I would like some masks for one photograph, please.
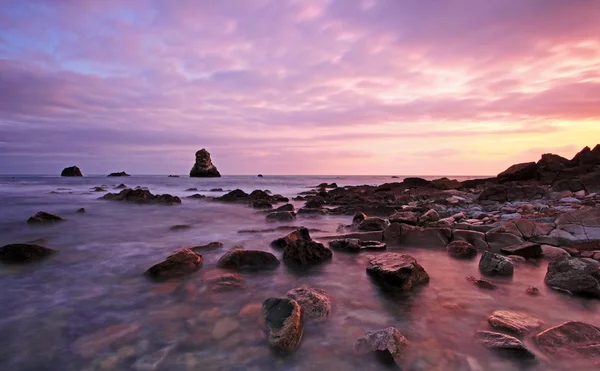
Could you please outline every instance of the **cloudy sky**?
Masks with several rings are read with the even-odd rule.
[[[514,163],[537,159],[545,151],[571,157],[583,147],[600,143],[600,0],[286,0],[0,0],[0,173],[58,173],[64,166],[79,165],[85,174],[125,170],[134,174],[188,173],[197,149],[207,148],[222,174],[329,174],[482,175],[495,174]]]

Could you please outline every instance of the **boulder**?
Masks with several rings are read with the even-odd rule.
[[[553,223],[536,222],[528,219],[520,219],[516,220],[513,220],[505,224],[505,226],[510,224],[514,226],[515,228],[523,238],[528,239],[541,236],[546,236],[555,228],[555,224]]]
[[[494,327],[512,332],[522,336],[534,330],[540,329],[544,322],[523,312],[508,310],[495,310],[488,318],[489,324]]]
[[[322,202],[314,198],[313,198],[309,200],[308,200],[305,205],[304,208],[317,209],[321,209],[322,207]]]
[[[295,212],[295,208],[294,205],[290,204],[285,204],[276,208],[275,211],[280,211]]]
[[[283,260],[286,265],[295,267],[300,266],[308,266],[321,263],[331,259],[333,254],[331,250],[320,243],[313,241],[309,241],[301,239],[292,244],[288,244],[284,249],[283,254]]]
[[[271,246],[276,248],[280,248],[282,249],[288,246],[293,245],[299,240],[312,241],[310,234],[308,229],[304,227],[300,227],[281,238],[279,238],[271,242]]]
[[[299,287],[291,290],[287,292],[286,296],[291,299],[295,300],[301,307],[304,316],[317,322],[323,322],[328,318],[331,308],[331,298],[324,290],[305,287]]]
[[[123,177],[130,176],[130,175],[123,171],[121,172],[117,172],[111,173],[106,177]]]
[[[473,245],[465,241],[457,240],[450,243],[445,247],[447,251],[450,256],[461,259],[468,259],[473,258],[477,255],[477,251]]]
[[[273,207],[269,201],[262,199],[252,200],[252,207],[256,209],[272,209]]]
[[[76,166],[72,166],[70,167],[64,168],[61,173],[61,176],[68,177],[79,177],[83,176],[81,170]]]
[[[216,292],[221,292],[234,290],[242,288],[245,286],[244,280],[239,273],[235,272],[229,272],[218,269],[215,269],[204,272],[202,276],[202,281],[210,285],[211,287],[211,291]]]
[[[198,270],[202,265],[203,260],[201,255],[195,253],[189,249],[183,249],[169,256],[166,260],[151,267],[146,271],[146,275],[155,280],[164,280],[174,278],[179,278],[194,272]]]
[[[386,229],[390,225],[390,221],[377,217],[369,217],[360,222],[357,228],[361,231],[382,231]]]
[[[386,244],[378,241],[362,241],[358,239],[351,239],[339,239],[333,240],[329,242],[329,247],[333,250],[338,250],[350,252],[359,252],[365,250],[382,250],[386,249]]]
[[[61,217],[51,214],[44,212],[39,212],[34,215],[30,217],[27,221],[28,224],[51,224],[57,222],[64,221],[65,219]]]
[[[600,360],[600,328],[583,322],[575,321],[569,321],[559,325],[548,329],[538,334],[535,338],[537,344],[541,350],[552,357],[574,360],[592,360],[596,362]]]
[[[541,199],[547,196],[547,190],[545,187],[537,186],[518,186],[498,185],[494,185],[487,188],[479,194],[478,201],[494,201],[498,202],[527,201]]]
[[[396,329],[392,327],[376,331],[367,331],[364,336],[356,341],[354,345],[355,352],[360,355],[373,354],[386,363],[395,363],[399,366],[409,344],[408,340]]]
[[[509,247],[501,248],[501,253],[508,255],[515,255],[520,256],[524,258],[533,258],[542,257],[543,251],[540,244],[535,243],[531,242],[524,242]]]
[[[213,165],[210,154],[206,149],[202,149],[197,151],[195,155],[195,163],[192,168],[190,172],[190,177],[220,177],[221,175],[215,166]]]
[[[513,246],[525,242],[522,238],[514,234],[510,233],[500,232],[494,229],[487,232],[485,236],[486,241],[489,247],[492,252],[499,252],[503,248]]]
[[[506,170],[500,173],[497,177],[499,183],[504,183],[512,181],[526,181],[536,179],[538,175],[538,168],[536,162],[530,162],[517,164],[511,166]]]
[[[289,298],[270,298],[265,300],[262,306],[262,312],[265,318],[265,322],[268,328],[268,342],[271,348],[279,352],[286,353],[293,352],[299,346],[303,333],[303,317],[300,304],[294,300]]]
[[[57,250],[34,244],[11,244],[0,247],[0,262],[5,263],[27,263],[40,260],[45,258],[58,252]]]
[[[478,331],[476,335],[479,343],[488,348],[494,350],[508,352],[517,356],[521,356],[525,358],[535,358],[535,355],[528,349],[525,346],[521,341],[514,337],[505,334],[487,331]]]
[[[447,228],[426,228],[416,227],[405,224],[400,224],[400,236],[398,242],[399,244],[414,247],[437,248],[445,248],[449,242],[451,235],[451,230]]]
[[[118,193],[119,194],[108,193],[99,199],[127,202],[139,204],[154,204],[173,205],[182,203],[179,197],[167,194],[159,195],[153,195],[150,191],[142,189],[125,189]]]
[[[273,212],[266,215],[266,220],[270,222],[287,222],[292,221],[296,219],[296,214],[295,212],[287,211],[275,211],[277,212]]]
[[[489,246],[485,238],[485,234],[477,231],[467,230],[454,229],[452,232],[453,243],[455,241],[465,241],[469,243],[474,246],[477,250],[484,251],[489,249]]]
[[[419,223],[424,224],[438,221],[440,218],[439,214],[438,214],[435,210],[431,209],[429,210],[419,217]]]
[[[413,287],[424,284],[429,283],[429,276],[422,266],[411,256],[399,253],[384,253],[376,256],[369,260],[366,271],[377,283],[385,288],[406,291],[410,291]]]
[[[418,223],[418,214],[414,212],[406,211],[404,212],[399,212],[394,214],[389,217],[389,221],[392,223],[396,222],[397,223],[402,223],[406,224],[415,225],[415,227]]]
[[[514,271],[514,267],[512,262],[507,258],[503,256],[490,252],[484,251],[481,257],[479,264],[479,270],[484,274],[489,275],[508,276],[512,276]]]
[[[281,262],[272,254],[268,252],[255,250],[236,249],[228,252],[219,259],[216,264],[220,268],[240,270],[268,270],[275,269]]]
[[[426,187],[428,186],[430,182],[422,178],[416,177],[408,177],[403,180],[402,185],[408,188],[422,187]]]
[[[566,258],[570,258],[570,254],[565,250],[559,247],[556,247],[548,245],[541,245],[542,252],[542,256],[550,260],[556,260]]]
[[[594,260],[586,258],[567,258],[563,259],[555,260],[549,263],[547,272],[545,278],[545,283],[552,288],[555,289],[568,292],[574,295],[579,295],[595,297],[600,299],[600,263]]]

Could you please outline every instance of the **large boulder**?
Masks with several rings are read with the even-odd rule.
[[[534,162],[524,163],[516,164],[511,166],[506,170],[502,172],[497,176],[499,183],[504,183],[512,181],[523,181],[532,180],[537,178],[537,164]]]
[[[577,153],[571,161],[571,164],[577,166],[589,166],[600,165],[600,143],[593,150],[587,146],[582,149],[579,153]]]
[[[548,195],[546,187],[536,186],[518,186],[498,185],[494,185],[487,188],[479,194],[478,201],[494,201],[498,202],[527,201],[541,199]]]
[[[600,328],[586,323],[575,321],[569,321],[559,325],[548,329],[538,334],[535,338],[537,344],[542,351],[553,357],[574,360],[592,360],[598,362],[600,359]]]
[[[512,276],[514,271],[514,267],[512,262],[507,258],[498,254],[492,253],[493,252],[483,251],[479,264],[479,269],[482,273],[487,275],[508,276]]]
[[[395,363],[399,366],[409,343],[408,341],[396,328],[390,327],[388,328],[376,331],[367,331],[364,336],[356,341],[354,345],[355,352],[360,355],[373,354],[386,363]]]
[[[265,300],[262,306],[262,312],[265,318],[265,322],[269,330],[268,337],[268,344],[275,350],[284,353],[289,353],[297,349],[302,338],[303,332],[303,319],[302,310],[300,304],[294,300],[289,298],[270,298]]]
[[[57,222],[64,221],[65,219],[59,216],[44,212],[39,212],[34,215],[30,217],[27,221],[28,224],[51,224]]]
[[[501,252],[507,255],[513,255],[520,256],[526,258],[533,258],[542,257],[543,251],[540,244],[529,242],[524,242],[519,244],[508,247],[502,248]]]
[[[381,218],[375,217],[369,217],[360,222],[357,228],[361,231],[382,231],[386,229],[390,225],[389,221]]]
[[[592,259],[584,258],[566,258],[564,259],[554,260],[549,263],[547,272],[545,278],[545,283],[554,289],[568,292],[575,295],[579,295],[595,297],[600,299],[600,263]]]
[[[213,165],[210,154],[206,149],[202,149],[197,151],[195,155],[195,163],[192,168],[190,172],[190,177],[220,177],[221,175],[215,166]]]
[[[34,244],[11,244],[0,247],[0,262],[5,263],[26,263],[40,260],[58,252],[57,250]]]
[[[61,173],[61,176],[68,177],[79,177],[83,176],[81,170],[76,166],[72,166],[70,167],[64,168]]]
[[[282,249],[290,245],[295,244],[299,240],[312,241],[310,234],[308,229],[304,227],[301,227],[289,233],[285,236],[277,239],[271,242],[271,246],[276,248],[280,248]]]
[[[216,264],[219,268],[242,270],[270,270],[276,268],[281,262],[272,254],[268,252],[256,250],[235,249],[228,252],[219,259]]]
[[[323,322],[328,318],[331,308],[331,298],[324,290],[305,287],[298,287],[287,292],[286,296],[291,299],[295,300],[301,307],[304,315],[310,319],[319,322]]]
[[[333,250],[337,250],[349,252],[358,252],[366,250],[382,250],[386,249],[386,244],[378,241],[363,241],[359,239],[346,238],[344,239],[337,239],[329,241],[329,247]]]
[[[477,255],[477,251],[475,247],[471,244],[465,241],[457,240],[450,243],[445,247],[449,255],[455,258],[462,259],[468,259],[473,258]]]
[[[134,203],[139,204],[155,204],[170,205],[181,204],[181,199],[177,196],[173,196],[168,194],[158,195],[152,194],[149,190],[139,189],[124,189],[117,194],[108,193],[100,198],[101,199]]]
[[[491,326],[509,331],[517,334],[521,336],[525,335],[525,334],[538,329],[543,325],[543,321],[522,312],[509,310],[496,310],[488,317],[488,321]]]
[[[168,256],[166,260],[151,267],[146,271],[146,275],[155,280],[164,280],[174,278],[179,278],[199,270],[202,265],[203,260],[201,255],[195,253],[189,249],[184,249],[179,251],[178,251],[172,255]]]
[[[488,348],[493,350],[506,352],[526,358],[535,358],[535,355],[528,349],[525,346],[519,339],[505,334],[487,331],[478,331],[476,335],[479,343]]]
[[[368,263],[366,271],[377,283],[385,288],[404,291],[408,291],[415,287],[429,282],[429,276],[422,266],[411,256],[399,253],[383,253],[372,258]]]
[[[333,255],[332,251],[324,246],[324,245],[315,241],[302,240],[295,241],[295,243],[287,245],[284,249],[283,254],[283,260],[286,265],[294,267],[315,265],[331,259]]]

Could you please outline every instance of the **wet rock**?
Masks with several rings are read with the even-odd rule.
[[[386,244],[378,241],[362,241],[358,239],[337,239],[329,242],[329,247],[334,250],[338,250],[350,252],[359,252],[365,250],[381,250],[386,249]]]
[[[124,184],[122,183],[117,186],[113,188],[115,189],[125,189],[128,187]]]
[[[382,231],[386,229],[390,224],[390,222],[384,219],[376,217],[369,217],[360,222],[357,228],[361,231]]]
[[[540,244],[529,242],[525,242],[509,247],[502,248],[501,252],[507,255],[515,255],[520,256],[524,258],[533,258],[542,257],[543,251]]]
[[[489,245],[487,243],[485,238],[485,234],[477,231],[467,230],[454,229],[452,233],[453,242],[456,241],[465,241],[469,243],[474,246],[477,250],[484,251],[489,249]]]
[[[216,265],[221,268],[232,269],[265,270],[270,270],[275,268],[281,263],[273,254],[264,251],[237,249],[228,252],[219,259]]]
[[[567,259],[554,260],[549,263],[547,272],[545,278],[545,283],[554,289],[562,291],[566,291],[574,295],[579,295],[595,297],[600,299],[600,263],[594,260],[585,258],[565,258]]]
[[[464,259],[468,259],[473,258],[477,255],[477,251],[473,245],[465,241],[458,240],[450,243],[445,247],[449,255],[456,258]]]
[[[88,334],[76,339],[72,345],[73,351],[80,356],[86,358],[90,357],[110,347],[114,343],[118,341],[131,338],[136,335],[140,328],[139,324],[134,323],[132,324],[119,324],[104,328],[94,333]]]
[[[182,277],[198,270],[202,265],[203,260],[201,255],[195,253],[189,249],[184,249],[179,251],[178,251],[172,255],[168,256],[166,260],[151,267],[146,271],[146,275],[155,280],[162,280]]]
[[[57,250],[34,244],[11,244],[0,247],[0,262],[5,263],[26,263],[40,260],[45,258],[58,252]]]
[[[512,276],[514,271],[514,267],[512,262],[507,258],[498,254],[492,253],[493,252],[483,251],[479,264],[479,270],[484,274],[489,275],[508,276]]]
[[[324,215],[328,214],[328,211],[326,209],[318,208],[301,208],[298,210],[298,214],[301,215]]]
[[[204,195],[198,194],[194,194],[189,196],[188,196],[185,198],[192,199],[202,199],[207,197]]]
[[[543,325],[543,321],[540,320],[525,313],[511,310],[495,310],[488,319],[489,324],[494,327],[510,331],[519,335],[522,336],[534,330],[538,329]]]
[[[530,295],[531,296],[537,296],[541,295],[540,290],[535,287],[531,286],[526,290],[526,294]]]
[[[467,278],[466,276],[467,281],[473,282],[475,285],[483,289],[492,290],[496,290],[497,286],[491,282],[487,280],[482,278],[478,279],[472,276],[468,276]]]
[[[220,177],[221,175],[215,166],[213,165],[210,154],[206,149],[202,149],[197,151],[195,155],[195,163],[190,171],[190,177]]]
[[[94,192],[108,192],[102,187],[95,187],[94,190]]]
[[[281,206],[280,206],[275,209],[275,211],[280,211],[295,212],[295,208],[294,205],[290,204],[285,204]]]
[[[448,228],[424,228],[411,226],[407,224],[400,224],[400,237],[398,241],[399,244],[413,247],[434,248],[444,248],[448,245],[451,234],[451,230]]]
[[[257,200],[253,200],[252,203],[252,207],[256,209],[272,209],[273,207],[269,201],[263,199],[259,199]]]
[[[142,189],[125,189],[117,194],[108,193],[99,199],[101,199],[125,202],[129,202],[139,204],[156,204],[173,205],[182,203],[179,197],[167,194],[159,195],[153,195],[150,191]]]
[[[367,219],[367,215],[365,213],[361,212],[356,212],[353,217],[352,222],[352,224],[359,224],[366,219]]]
[[[398,289],[404,291],[410,291],[413,287],[424,284],[429,283],[429,276],[422,266],[412,257],[408,255],[397,253],[384,253],[372,258],[368,263],[366,271],[376,282],[385,288]]]
[[[487,232],[485,236],[486,241],[489,246],[490,250],[494,252],[499,252],[503,248],[513,246],[525,241],[519,236],[514,234],[508,233],[500,232],[494,229]]]
[[[122,177],[131,176],[123,171],[121,172],[117,172],[111,173],[107,176],[110,177]]]
[[[85,213],[86,211],[86,209],[84,208],[80,208],[75,212],[80,213]]]
[[[321,202],[318,200],[313,198],[306,202],[304,208],[315,209],[321,209],[322,207],[322,202]]]
[[[239,273],[235,272],[226,271],[219,269],[213,269],[207,271],[203,273],[202,278],[203,282],[205,282],[210,285],[213,292],[221,292],[233,290],[245,287],[245,282]]]
[[[239,327],[239,323],[234,319],[229,317],[224,318],[220,319],[215,323],[212,333],[212,338],[219,340],[223,339],[229,335]]]
[[[79,177],[83,176],[81,170],[76,166],[72,166],[70,167],[64,168],[61,173],[61,176],[68,177]]]
[[[367,331],[364,336],[356,341],[354,345],[355,352],[360,355],[373,354],[383,362],[400,364],[409,344],[408,340],[396,329],[392,327],[376,331]]]
[[[211,242],[205,245],[200,245],[192,247],[191,248],[192,251],[201,251],[208,250],[219,249],[223,247],[224,245],[223,243],[218,241],[213,241],[215,242]]]
[[[289,266],[307,266],[321,263],[331,259],[333,254],[331,250],[320,243],[313,241],[301,240],[297,240],[294,244],[289,244],[284,248],[283,255],[284,263]]]
[[[573,321],[569,321],[557,326],[553,327],[538,334],[535,338],[537,344],[542,351],[553,357],[575,360],[579,360],[583,359],[596,361],[600,360],[600,328],[583,322]]]
[[[61,217],[41,211],[30,217],[27,221],[28,224],[51,224],[57,222],[64,221],[65,219]]]
[[[364,241],[382,241],[383,239],[383,232],[381,231],[375,231],[371,232],[360,232],[348,233],[341,235],[335,236],[335,238],[343,239],[348,238],[355,238]]]
[[[285,236],[281,238],[275,240],[271,242],[271,246],[277,248],[284,248],[288,246],[293,245],[299,240],[312,241],[310,234],[308,229],[304,227],[301,227],[289,233]]]
[[[439,215],[435,210],[431,209],[426,212],[419,218],[419,222],[423,224],[434,222],[435,222],[441,219]]]
[[[303,332],[303,319],[301,307],[299,303],[292,299],[286,298],[268,298],[263,304],[262,309],[266,324],[269,330],[268,341],[270,346],[277,351],[284,353],[290,353],[297,349],[302,338]]]
[[[414,212],[406,211],[404,212],[399,212],[394,214],[389,217],[389,221],[392,223],[396,222],[397,223],[402,223],[406,224],[415,225],[415,227],[418,223],[418,214]]]
[[[476,335],[479,343],[488,348],[494,350],[499,350],[511,353],[517,356],[521,356],[525,358],[535,358],[535,355],[528,349],[525,346],[521,341],[514,337],[500,333],[485,331],[478,331]]]
[[[329,315],[331,308],[331,300],[329,295],[324,290],[305,287],[299,287],[301,288],[296,288],[287,292],[286,296],[291,299],[295,300],[301,307],[304,315],[310,319],[319,322],[325,321]]]
[[[270,222],[287,222],[292,221],[296,219],[296,213],[295,213],[291,211],[275,211],[277,212],[273,212],[266,215],[266,220]]]

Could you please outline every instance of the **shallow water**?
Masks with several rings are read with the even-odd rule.
[[[272,272],[242,273],[246,288],[214,293],[204,278],[212,272],[219,257],[234,246],[270,251],[281,258],[281,252],[271,249],[269,242],[287,232],[237,233],[249,229],[259,230],[284,225],[301,225],[323,231],[311,233],[314,238],[335,234],[338,224],[348,224],[351,216],[299,217],[296,222],[276,225],[265,222],[264,214],[245,206],[187,199],[177,206],[137,205],[98,200],[102,193],[90,192],[91,187],[107,184],[110,189],[118,184],[147,187],[154,193],[219,195],[223,192],[205,192],[212,188],[253,190],[267,189],[291,198],[312,184],[336,182],[340,185],[377,184],[400,179],[381,177],[264,177],[202,179],[155,177],[106,178],[0,177],[0,245],[44,239],[43,245],[59,249],[60,253],[42,262],[24,266],[0,266],[0,370],[113,370],[144,369],[140,358],[150,364],[161,359],[158,370],[315,370],[386,369],[373,359],[353,356],[352,344],[367,331],[394,326],[412,343],[407,359],[409,370],[462,370],[467,362],[472,370],[562,370],[567,366],[546,360],[540,352],[536,363],[528,363],[493,353],[479,346],[473,339],[475,331],[488,328],[486,317],[495,309],[519,309],[544,320],[544,329],[572,319],[600,324],[600,301],[573,298],[547,289],[543,283],[547,262],[519,265],[512,280],[492,279],[500,288],[495,291],[480,290],[464,278],[469,275],[478,276],[477,261],[460,261],[449,258],[443,250],[389,247],[387,251],[400,251],[413,255],[432,277],[429,285],[403,296],[390,296],[380,291],[368,278],[364,270],[370,253],[354,255],[335,253],[331,262],[302,271],[289,270],[284,264]],[[306,321],[303,340],[297,352],[284,358],[269,352],[257,308],[269,296],[284,296],[288,290],[305,284],[324,289],[333,297],[333,308],[328,321],[318,324]],[[203,252],[204,268],[187,279],[157,284],[146,279],[142,272],[178,249],[213,241],[224,242],[224,249]],[[50,226],[28,226],[25,220],[39,210],[63,216],[69,220]],[[534,298],[524,293],[529,286],[538,287],[543,295]],[[170,226],[187,223],[191,229],[171,231]],[[84,215],[74,212],[82,206],[88,211]],[[524,343],[536,350],[530,337]],[[199,192],[185,192],[190,187],[197,187]],[[118,340],[102,342],[114,336]]]

